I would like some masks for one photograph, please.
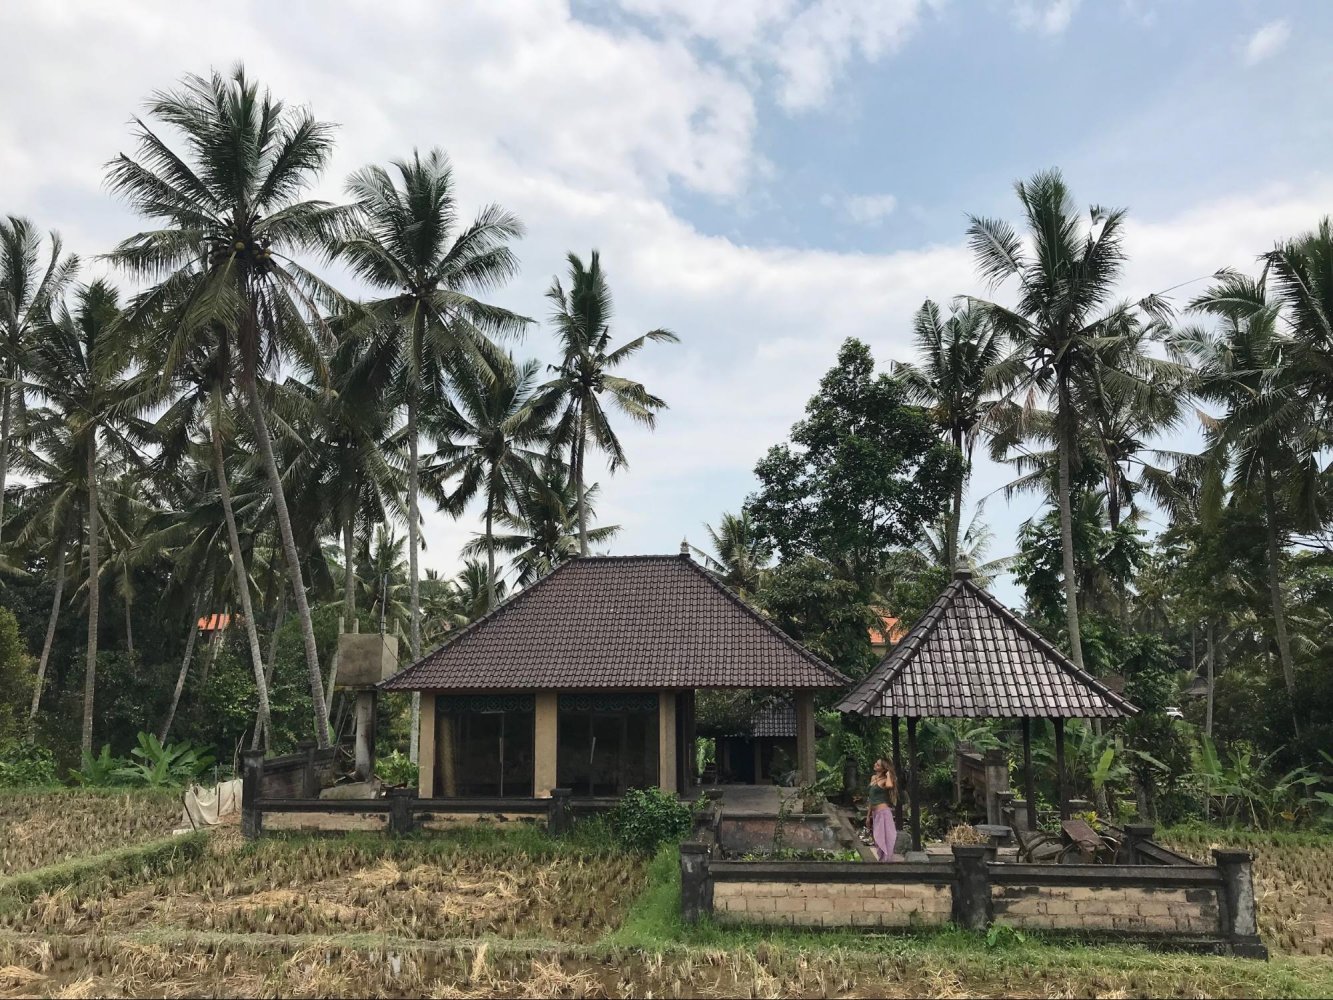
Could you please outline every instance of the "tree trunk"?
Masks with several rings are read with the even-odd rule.
[[[950,576],[959,569],[959,536],[961,528],[961,516],[969,463],[967,458],[962,453],[962,434],[956,429],[953,434],[953,443],[960,455],[960,466],[954,489],[954,494],[949,523],[946,532],[945,558],[946,570]]]
[[[1059,402],[1057,443],[1058,459],[1058,477],[1057,500],[1061,534],[1064,583],[1068,635],[1071,657],[1076,666],[1084,669],[1079,621],[1078,586],[1075,566],[1071,500],[1071,468],[1072,434],[1070,423],[1074,416],[1069,412],[1070,404],[1067,387],[1062,379],[1059,390]]]
[[[1294,666],[1286,624],[1280,577],[1280,542],[1278,537],[1276,504],[1272,472],[1269,465],[1265,460],[1263,472],[1263,482],[1268,548],[1268,573],[1276,639],[1281,668],[1291,707],[1294,733],[1299,737],[1300,727],[1297,717],[1297,695],[1294,674]]]
[[[343,614],[347,628],[351,628],[351,623],[356,617],[355,594],[354,550],[355,539],[354,534],[354,520],[352,516],[348,516],[345,520],[343,527],[343,551],[345,566],[345,572],[343,602]]]
[[[270,690],[275,673],[277,648],[279,631],[285,620],[287,595],[284,590],[279,596],[277,608],[274,616],[264,668],[265,686]],[[265,751],[271,749],[272,735],[271,718],[262,720],[256,717],[256,733],[262,733],[262,740]]]
[[[488,602],[487,613],[494,610],[497,602],[495,580],[495,565],[493,537],[493,498],[488,490],[485,521],[485,527],[487,547],[488,574],[487,583],[487,596]]]
[[[5,385],[0,391],[0,535],[2,535],[4,524],[5,495],[9,462],[12,415],[12,403],[11,386]],[[16,375],[13,364],[6,367],[6,374],[11,378]]]
[[[45,675],[57,625],[65,578],[65,529],[62,527],[57,547],[55,588],[51,611],[40,657],[31,703],[29,718],[29,733],[33,729],[44,684]]]
[[[285,558],[303,638],[312,702],[316,744],[322,750],[329,746],[328,722],[323,685],[323,675],[319,661],[311,614],[303,581],[303,575],[281,480],[258,389],[257,380],[252,372],[246,372],[242,377],[259,449],[269,482]]]
[[[407,433],[409,448],[408,514],[409,582],[409,650],[412,663],[416,663],[421,657],[420,636],[420,604],[418,551],[420,546],[419,527],[419,462],[417,381],[414,377],[408,392]],[[413,692],[411,700],[409,750],[410,762],[418,762],[420,734],[420,692]]]
[[[270,714],[268,691],[249,589],[249,583],[235,519],[226,472],[221,436],[215,419],[211,433],[217,483],[222,504],[232,558],[234,580],[241,607],[241,615],[246,632],[257,692],[258,713],[261,723],[257,725],[251,741],[251,750],[260,747],[261,730],[267,727]],[[214,631],[212,642],[220,642],[221,628]],[[211,656],[217,656],[215,648]]]
[[[92,439],[88,449],[87,470],[87,489],[88,569],[89,575],[87,649],[81,741],[82,750],[91,754],[97,657],[97,637],[99,620],[99,521],[96,460],[97,450],[96,427],[91,432]]]
[[[191,663],[199,629],[198,622],[201,597],[196,593],[190,618],[187,642],[178,677],[167,713],[158,734],[159,742],[165,744],[175,716]]]
[[[580,546],[580,555],[589,556],[589,547],[587,525],[587,506],[584,485],[584,458],[586,446],[586,418],[585,403],[580,403],[577,439],[575,443],[576,453],[574,464],[574,472],[576,480],[576,495],[578,506],[578,519]]]
[[[127,647],[127,651],[132,657],[135,651],[132,618],[132,597],[130,588],[131,582],[128,564],[126,564],[123,575],[124,593],[124,607]]]
[[[1212,737],[1214,711],[1215,657],[1216,652],[1214,623],[1210,620],[1208,624],[1207,635],[1207,668],[1206,691],[1205,720],[1205,735]]]

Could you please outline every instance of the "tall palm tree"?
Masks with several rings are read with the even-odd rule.
[[[126,379],[129,343],[120,330],[122,318],[116,291],[100,280],[78,291],[74,309],[62,304],[50,323],[44,325],[25,361],[26,377],[22,388],[46,401],[44,421],[53,426],[53,438],[81,467],[85,500],[88,571],[88,624],[81,746],[91,752],[98,642],[101,538],[104,531],[99,493],[99,472],[112,460],[121,468],[138,464],[138,444],[146,438],[147,427],[132,414],[149,400],[147,378]]]
[[[518,272],[518,261],[510,245],[524,234],[520,219],[493,203],[482,208],[470,225],[460,229],[452,167],[444,151],[433,149],[423,157],[414,151],[411,161],[394,161],[390,170],[371,165],[352,175],[347,185],[356,210],[356,227],[334,250],[359,277],[385,296],[366,306],[372,327],[397,326],[405,335],[393,339],[399,350],[400,397],[406,405],[408,460],[407,504],[410,614],[409,646],[413,662],[421,657],[419,558],[420,548],[420,423],[424,412],[446,397],[453,373],[467,367],[485,369],[490,337],[517,334],[528,320],[476,298],[499,287]],[[417,760],[419,694],[413,694],[410,758]]]
[[[318,652],[296,542],[259,387],[262,369],[287,357],[322,377],[320,310],[346,308],[339,295],[290,256],[301,249],[325,245],[335,232],[341,214],[323,202],[300,199],[332,152],[332,126],[315,120],[307,110],[289,108],[260,88],[237,66],[230,75],[187,76],[181,89],[156,93],[148,103],[148,117],[172,130],[186,152],[179,154],[142,119],[135,119],[139,159],[122,154],[108,164],[110,186],[140,214],[160,224],[123,241],[109,257],[137,278],[161,279],[136,303],[136,321],[152,314],[162,322],[155,354],[166,379],[203,343],[217,349],[226,373],[238,381],[268,482],[302,633],[319,746],[328,746],[327,717]]]
[[[705,523],[704,527],[712,545],[712,554],[692,546],[708,569],[721,578],[722,582],[743,597],[753,595],[759,588],[772,557],[772,548],[768,541],[757,533],[748,512],[743,510],[739,515],[726,512],[722,513],[717,529]]]
[[[1297,346],[1279,330],[1281,304],[1268,296],[1266,280],[1230,273],[1190,304],[1193,309],[1221,320],[1221,331],[1191,330],[1172,340],[1172,348],[1195,361],[1197,395],[1227,407],[1221,419],[1205,417],[1208,463],[1202,494],[1206,512],[1218,510],[1224,489],[1221,479],[1230,468],[1235,488],[1258,495],[1264,512],[1267,547],[1267,571],[1275,639],[1284,681],[1295,714],[1298,698],[1282,583],[1281,557],[1286,523],[1293,517],[1299,524],[1305,509],[1299,498],[1314,496],[1320,488],[1318,402],[1302,383],[1291,359]]]
[[[471,623],[493,610],[506,595],[506,585],[495,573],[479,560],[467,560],[463,568],[452,581],[455,606],[463,624]]]
[[[560,402],[556,397],[535,395],[538,361],[516,364],[510,356],[497,356],[485,371],[473,369],[455,382],[456,404],[447,405],[425,423],[436,447],[422,476],[445,508],[457,518],[477,496],[483,500],[489,607],[494,607],[498,601],[495,561],[496,542],[493,524],[522,491],[540,487],[551,416]]]
[[[1146,388],[1148,382],[1133,371],[1110,369],[1103,363],[1107,348],[1137,329],[1140,313],[1157,316],[1165,312],[1163,302],[1153,295],[1135,303],[1114,303],[1113,294],[1125,260],[1121,237],[1125,211],[1091,207],[1085,224],[1081,222],[1070,193],[1058,171],[1048,171],[1016,184],[1031,247],[1008,222],[972,216],[967,233],[981,275],[995,287],[1012,278],[1017,282],[1017,304],[1012,308],[977,299],[998,334],[1007,338],[1016,346],[992,371],[997,385],[1011,395],[1049,396],[1055,423],[1057,478],[1056,497],[1060,520],[1067,629],[1071,655],[1076,665],[1083,666],[1070,496],[1081,411],[1077,403],[1080,389],[1101,380],[1116,389],[1131,392]]]
[[[11,437],[16,412],[22,415],[24,402],[20,380],[24,359],[32,344],[35,330],[44,323],[52,306],[61,297],[77,271],[80,262],[75,255],[64,255],[61,238],[54,231],[48,235],[48,252],[45,267],[41,266],[42,235],[28,219],[12,216],[0,219],[0,376],[4,381],[0,388],[0,532],[3,532],[5,496],[10,462]]]
[[[909,399],[928,408],[937,427],[963,457],[954,491],[953,505],[945,536],[945,567],[953,567],[958,558],[962,509],[976,438],[989,407],[987,397],[992,388],[992,369],[1004,357],[1004,343],[994,330],[986,310],[968,305],[953,310],[947,320],[942,318],[938,304],[927,299],[914,319],[914,337],[921,359],[920,366],[909,364],[899,365],[895,373],[906,387]]]
[[[590,553],[585,492],[585,457],[589,442],[609,455],[611,472],[627,464],[627,458],[600,398],[606,393],[621,412],[650,428],[654,426],[657,412],[668,407],[664,401],[648,392],[644,385],[611,373],[650,341],[677,342],[679,338],[667,329],[654,329],[611,351],[612,296],[597,251],[593,249],[587,267],[576,254],[568,253],[569,285],[568,292],[556,277],[546,295],[553,307],[552,318],[562,349],[562,361],[555,367],[556,378],[547,383],[542,392],[559,400],[563,409],[552,441],[570,449],[570,466],[579,502],[580,554]]]
[[[532,482],[520,484],[510,504],[497,515],[497,520],[512,531],[508,534],[495,535],[489,543],[484,535],[467,542],[461,553],[466,559],[485,555],[490,544],[499,552],[513,556],[516,573],[514,583],[521,588],[530,585],[579,552],[578,499],[567,469],[560,461],[545,462],[540,477]],[[587,535],[591,543],[600,544],[613,538],[621,530],[617,524],[588,529]],[[595,516],[595,495],[598,488],[594,485],[584,490],[584,501],[590,505],[590,517]]]

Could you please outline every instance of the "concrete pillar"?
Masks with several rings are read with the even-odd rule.
[[[395,835],[404,835],[413,831],[414,819],[412,807],[414,792],[409,788],[391,788],[388,792],[389,803],[388,832]],[[426,700],[423,696],[423,706]]]
[[[1139,855],[1138,844],[1151,840],[1155,832],[1155,826],[1151,824],[1127,824],[1124,828],[1124,836],[1117,859],[1118,863],[1132,865],[1138,865],[1148,863]]]
[[[1221,930],[1229,939],[1232,953],[1243,957],[1268,958],[1267,949],[1258,936],[1256,904],[1252,869],[1253,855],[1248,851],[1215,849],[1212,853],[1223,883],[1222,895],[1224,904]]]
[[[676,744],[676,691],[660,691],[659,697],[659,786],[663,791],[678,792]]]
[[[354,756],[356,776],[362,781],[369,780],[373,774],[374,764],[374,718],[376,693],[372,690],[357,690],[355,697],[355,745]]]
[[[814,692],[807,690],[795,692],[794,700],[796,719],[796,727],[798,780],[801,785],[813,783],[817,779]]]
[[[713,910],[712,881],[709,872],[711,853],[710,845],[701,841],[688,841],[680,844],[681,892],[681,912],[683,923],[695,925],[702,917],[711,916]]]
[[[550,797],[557,784],[558,693],[554,692],[538,692],[535,697],[534,774],[534,796],[541,798]]]
[[[256,839],[262,835],[262,813],[257,805],[262,793],[265,751],[259,749],[242,751],[243,770],[242,779],[242,834],[247,839]]]
[[[451,797],[459,795],[457,764],[455,753],[456,741],[455,727],[457,723],[455,713],[445,711],[445,705],[437,701],[436,708],[437,751],[436,755],[439,771],[438,783],[443,797]]]
[[[551,788],[550,793],[550,802],[547,815],[547,825],[548,833],[552,835],[562,835],[567,832],[572,824],[572,813],[570,807],[571,788]]]
[[[420,704],[418,755],[419,775],[418,794],[420,798],[435,798],[436,744],[436,714],[437,694],[430,692],[421,692]]]
[[[998,793],[1010,791],[1007,754],[1005,750],[996,748],[985,751],[984,762],[986,789],[986,811],[988,824],[997,825],[1004,823],[1000,813],[1000,805]]]
[[[952,849],[956,876],[953,884],[952,917],[955,924],[963,929],[982,930],[990,925],[992,917],[992,902],[987,865],[995,859],[995,847],[988,845],[954,845]]]

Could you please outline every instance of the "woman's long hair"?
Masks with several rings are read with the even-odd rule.
[[[889,804],[896,807],[898,799],[898,784],[896,772],[891,761],[881,758],[875,761],[873,768],[874,772],[871,778],[871,783],[876,786],[887,790]]]

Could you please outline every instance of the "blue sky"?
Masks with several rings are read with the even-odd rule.
[[[350,170],[438,144],[452,154],[465,207],[495,200],[524,217],[523,275],[495,299],[541,320],[547,313],[542,294],[567,251],[600,247],[613,282],[623,336],[666,325],[683,338],[679,346],[652,347],[629,369],[672,404],[655,433],[627,430],[631,469],[603,482],[602,514],[625,527],[612,552],[668,552],[746,496],[755,459],[784,436],[846,335],[864,338],[883,362],[910,357],[910,318],[923,299],[980,291],[962,238],[968,213],[1015,216],[1012,181],[1052,165],[1062,168],[1079,201],[1131,208],[1126,296],[1165,288],[1229,265],[1245,267],[1274,241],[1310,227],[1333,206],[1333,87],[1333,4],[1126,0],[626,0],[598,3],[403,0],[388,6],[302,0],[276,5],[240,0],[223,17],[201,5],[12,0],[0,7],[0,32],[14,42],[0,73],[0,210],[31,216],[90,258],[140,226],[102,187],[102,163],[131,144],[127,122],[152,90],[239,59],[282,96],[340,124],[338,153],[317,193],[336,199]],[[476,522],[428,515],[424,564],[450,573]],[[1011,550],[1017,525],[1040,506],[1032,497],[1007,506],[996,496],[985,505],[998,556]],[[977,470],[974,499],[999,488],[1008,473],[984,463]],[[544,356],[550,340],[539,327],[516,352]],[[1196,434],[1185,426],[1167,443],[1188,444]]]

